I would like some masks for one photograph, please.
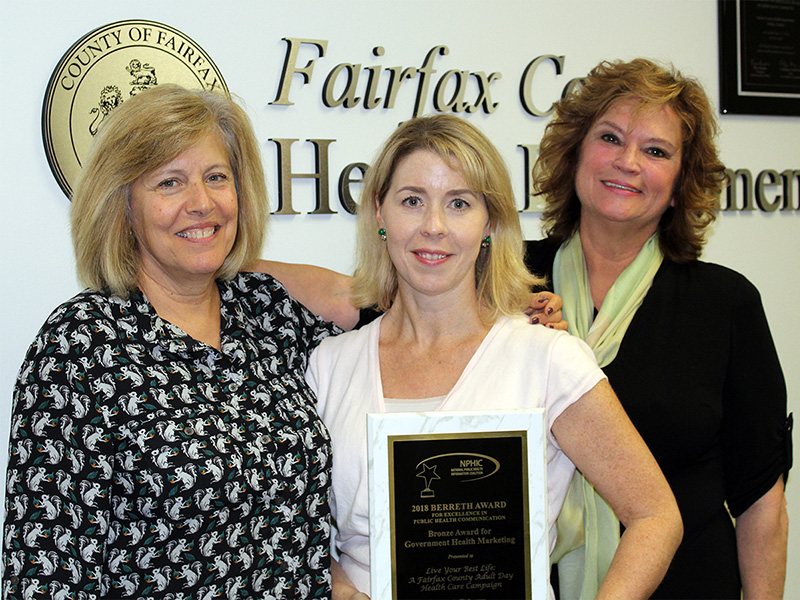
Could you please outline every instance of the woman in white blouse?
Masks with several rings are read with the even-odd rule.
[[[388,140],[366,176],[359,216],[359,258],[353,292],[357,305],[375,306],[386,314],[364,328],[324,341],[312,356],[308,376],[319,397],[318,408],[332,435],[334,453],[332,510],[338,529],[337,548],[341,562],[334,565],[334,598],[357,598],[369,593],[369,547],[365,416],[366,412],[545,407],[549,431],[547,449],[550,544],[555,544],[555,522],[576,465],[608,500],[626,529],[598,598],[646,598],[660,581],[681,538],[682,527],[675,501],[655,461],[626,416],[587,346],[567,333],[531,326],[519,314],[526,304],[530,287],[539,282],[524,268],[520,227],[508,172],[497,150],[475,127],[457,117],[440,115],[406,121]]]

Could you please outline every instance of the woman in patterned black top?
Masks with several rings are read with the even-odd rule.
[[[329,436],[314,409],[315,398],[304,381],[308,352],[336,328],[311,314],[269,275],[239,272],[259,256],[268,210],[258,145],[244,111],[226,97],[164,84],[127,100],[107,119],[86,162],[72,202],[72,228],[79,274],[89,288],[53,311],[25,357],[15,389],[7,485],[3,584],[5,597],[91,598],[110,597],[163,598],[309,598],[329,596]]]

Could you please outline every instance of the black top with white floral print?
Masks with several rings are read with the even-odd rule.
[[[329,435],[314,410],[315,398],[303,379],[308,355],[321,339],[336,331],[291,298],[277,281],[266,275],[244,274],[221,284],[221,352],[198,341],[159,317],[140,291],[126,299],[87,290],[60,306],[49,318],[25,357],[15,390],[7,484],[3,588],[13,598],[77,598],[118,597],[155,598],[312,598],[329,596]]]

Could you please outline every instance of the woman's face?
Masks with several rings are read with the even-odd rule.
[[[399,286],[416,294],[431,296],[453,293],[475,295],[475,264],[481,248],[481,242],[490,232],[489,215],[483,196],[470,190],[461,173],[437,155],[429,151],[417,150],[404,158],[396,166],[389,189],[382,203],[378,203],[377,212],[378,226],[386,229],[388,252],[397,271]]]
[[[182,284],[213,277],[231,250],[237,233],[238,201],[232,169],[229,163],[227,150],[217,134],[207,136],[166,164],[138,178],[131,187],[130,209],[132,228],[137,239],[141,260],[140,270],[150,277],[165,283]]]
[[[647,108],[637,111],[639,100],[618,100],[592,125],[581,145],[575,183],[581,206],[581,226],[621,223],[654,233],[665,210],[673,204],[672,194],[681,167],[682,135],[680,120],[671,107]]]

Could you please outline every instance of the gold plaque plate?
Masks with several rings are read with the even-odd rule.
[[[71,198],[73,184],[79,172],[82,162],[100,125],[107,115],[128,98],[143,90],[165,82],[176,83],[188,88],[203,88],[228,92],[224,78],[208,54],[193,40],[176,29],[157,22],[142,20],[125,20],[105,25],[90,32],[75,43],[60,60],[48,83],[43,106],[42,125],[45,150],[52,172],[65,194]]]

